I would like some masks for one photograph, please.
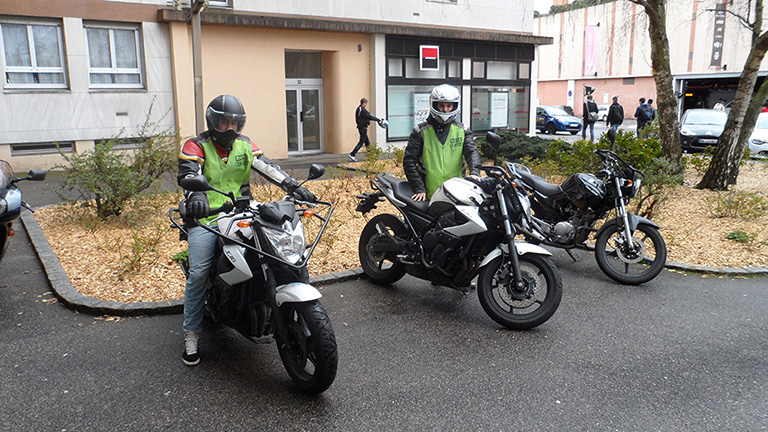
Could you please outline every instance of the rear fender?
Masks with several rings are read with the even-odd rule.
[[[521,256],[528,253],[549,256],[553,256],[550,252],[540,246],[528,243],[520,242],[515,243],[519,255]],[[505,244],[500,244],[484,258],[480,265],[480,269],[489,263],[498,256],[508,253],[508,246]]]
[[[287,284],[276,287],[276,300],[277,306],[281,306],[283,303],[290,302],[304,302],[316,300],[322,297],[321,293],[313,286],[305,283],[297,282]]]

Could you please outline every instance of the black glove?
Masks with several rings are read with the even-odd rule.
[[[186,210],[187,214],[197,219],[203,218],[208,216],[210,208],[209,203],[207,197],[204,193],[197,193],[190,196],[187,201],[186,206]]]
[[[317,199],[315,195],[303,186],[300,186],[293,191],[292,194],[295,199],[306,202],[313,203],[317,201]]]

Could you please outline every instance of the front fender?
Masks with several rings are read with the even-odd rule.
[[[276,300],[277,306],[281,306],[284,302],[303,302],[315,300],[322,297],[321,293],[311,285],[299,282],[294,282],[276,287]]]
[[[637,226],[641,224],[648,225],[657,229],[659,229],[659,226],[650,220],[644,217],[638,216],[631,213],[627,213],[627,217],[629,225],[630,231],[633,232],[636,230]],[[604,223],[595,235],[595,239],[604,231],[610,227],[618,223],[618,216]]]
[[[550,252],[540,246],[529,243],[519,242],[515,243],[519,255],[523,255],[529,253],[549,256],[553,256]],[[486,265],[494,259],[508,252],[508,246],[505,244],[500,244],[496,248],[487,255],[480,264],[480,268]]]

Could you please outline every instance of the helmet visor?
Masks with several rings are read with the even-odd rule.
[[[214,129],[219,132],[225,132],[229,130],[234,130],[237,134],[241,133],[245,123],[246,116],[242,114],[220,113],[214,111],[211,117],[211,124]]]

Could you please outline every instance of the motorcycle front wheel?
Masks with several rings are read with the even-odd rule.
[[[317,301],[284,304],[280,308],[280,314],[287,328],[287,340],[283,341],[278,338],[277,343],[281,359],[290,377],[300,390],[308,394],[315,395],[327,390],[335,379],[337,370],[338,358],[337,346],[334,332],[327,314],[321,304]]]
[[[364,273],[373,283],[385,285],[392,283],[402,278],[405,274],[405,266],[397,260],[397,254],[405,251],[385,251],[381,249],[391,248],[395,246],[394,237],[404,238],[408,232],[407,228],[399,218],[390,214],[381,214],[372,218],[363,229],[359,242],[359,259]]]
[[[486,265],[480,272],[477,286],[480,303],[487,314],[496,322],[510,329],[517,330],[528,330],[546,322],[558,308],[562,297],[562,280],[556,267],[550,258],[540,255],[526,254],[519,257],[519,266],[524,285],[521,289],[515,289],[512,265],[509,260],[498,257]]]
[[[598,236],[595,243],[595,257],[599,267],[605,274],[615,281],[629,285],[637,285],[650,281],[658,275],[665,265],[667,254],[667,248],[664,240],[657,228],[646,224],[638,225],[631,239],[634,250],[630,250],[622,229],[620,229],[618,224],[613,224]]]

